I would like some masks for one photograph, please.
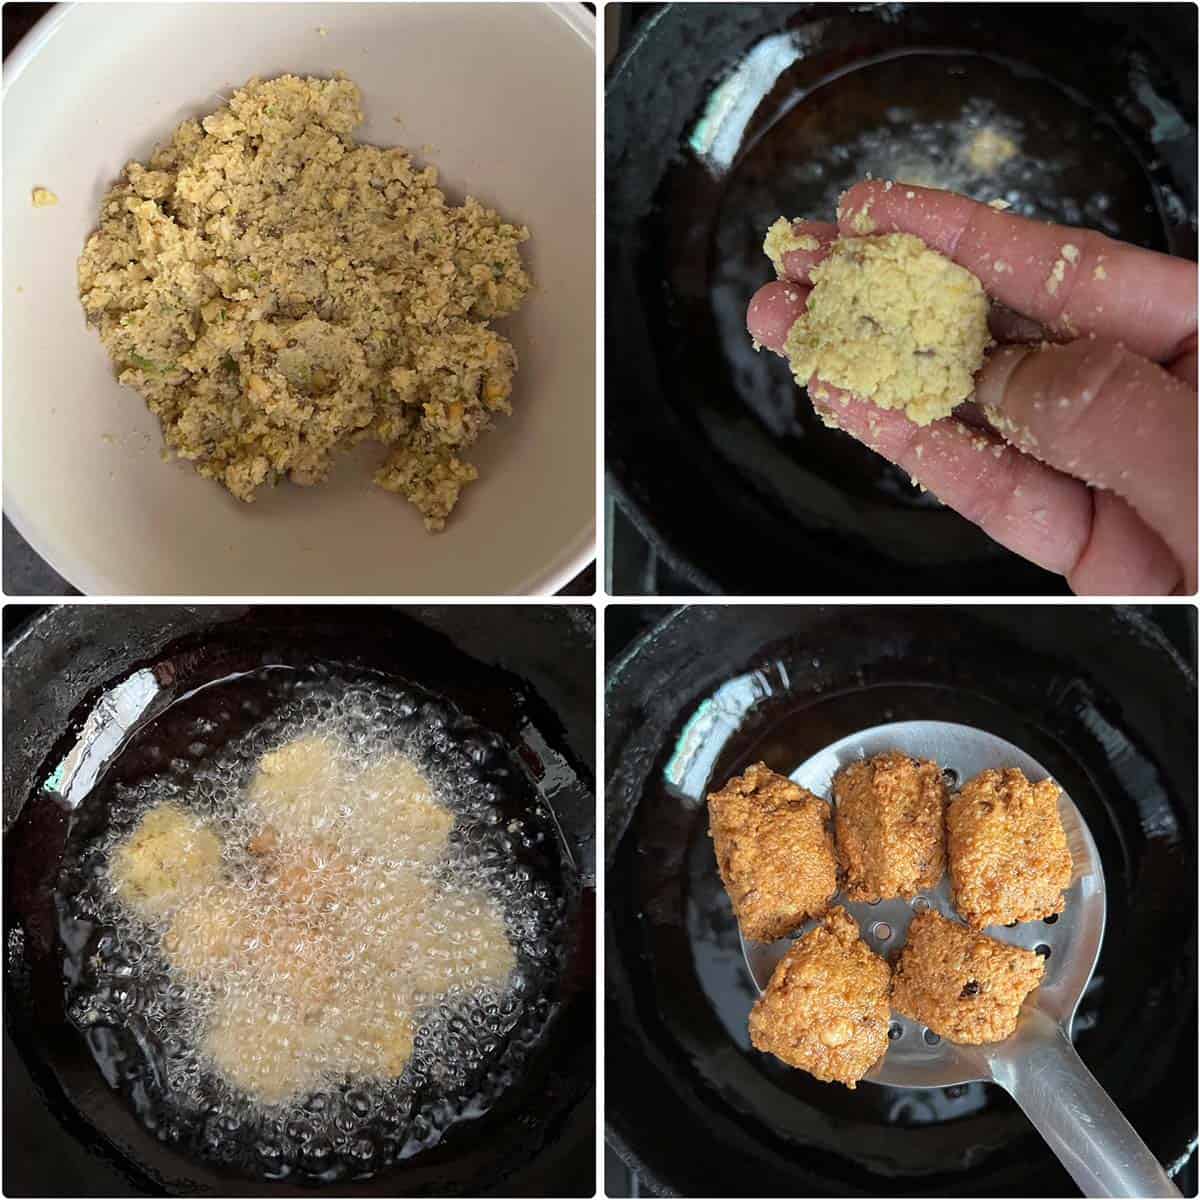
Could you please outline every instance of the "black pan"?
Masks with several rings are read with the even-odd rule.
[[[761,249],[765,228],[779,215],[831,218],[836,193],[867,172],[892,175],[923,156],[945,167],[949,150],[935,131],[963,113],[1020,125],[1023,161],[1002,189],[991,177],[956,186],[986,200],[1001,190],[1026,215],[1095,227],[1139,245],[1196,258],[1196,10],[1193,5],[919,4],[683,4],[675,6],[620,6],[632,34],[609,75],[606,94],[606,459],[610,486],[633,521],[667,563],[702,592],[738,594],[1033,594],[1063,592],[1063,580],[1022,561],[910,484],[906,476],[854,441],[821,425],[781,359],[752,351],[743,320],[749,298],[772,274]]]
[[[1025,749],[1064,783],[1098,843],[1108,887],[1108,921],[1099,964],[1074,1026],[1076,1049],[1159,1159],[1177,1175],[1196,1144],[1197,915],[1195,613],[1189,608],[1158,610],[1182,637],[1181,653],[1148,610],[1104,607],[801,607],[695,606],[669,612],[610,667],[606,703],[606,1116],[610,1141],[646,1186],[660,1194],[725,1196],[956,1195],[1056,1196],[1077,1194],[1070,1179],[1015,1105],[993,1084],[920,1091],[863,1083],[854,1091],[818,1081],[750,1048],[745,1019],[756,996],[707,834],[704,792],[758,759],[786,774],[815,751],[849,733],[890,720],[951,720],[983,728]]]
[[[594,920],[594,617],[591,610],[562,607],[191,607],[65,606],[26,619],[6,648],[4,662],[5,948],[5,1193],[9,1195],[306,1194],[324,1178],[344,1195],[589,1194],[593,1191],[594,983],[592,924]],[[305,1158],[283,1182],[269,1182],[242,1161],[227,1167],[198,1152],[187,1129],[177,1147],[162,1143],[136,1119],[130,1102],[147,1076],[139,1063],[108,1087],[80,1030],[64,1010],[64,953],[53,893],[71,873],[73,832],[104,820],[107,779],[135,779],[164,768],[141,750],[150,734],[184,758],[196,727],[191,708],[221,689],[241,689],[231,718],[272,702],[268,685],[228,679],[265,663],[373,673],[421,700],[417,720],[442,721],[448,737],[475,738],[468,744],[516,804],[544,797],[562,833],[551,849],[529,851],[560,886],[566,913],[556,969],[545,993],[550,1015],[515,1079],[496,1084],[497,1070],[485,1077],[493,1103],[481,1117],[456,1119],[436,1144],[389,1166],[385,1158],[368,1178],[310,1167]],[[78,737],[87,714],[111,711],[116,684],[148,668],[160,693],[106,762],[99,778],[69,820],[40,787]],[[102,1041],[132,1058],[128,1031],[114,1026]]]

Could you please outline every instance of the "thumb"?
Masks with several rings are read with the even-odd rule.
[[[1006,346],[995,353],[977,378],[976,399],[994,428],[1017,447],[1062,472],[1120,496],[1162,538],[1182,566],[1188,583],[1194,587],[1196,576],[1196,506],[1197,400],[1194,390],[1160,366],[1112,342],[1085,338],[1064,345]]]

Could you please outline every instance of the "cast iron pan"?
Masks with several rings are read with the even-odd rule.
[[[964,722],[1024,748],[1063,783],[1097,842],[1109,891],[1102,955],[1073,1027],[1077,1051],[1160,1161],[1176,1174],[1196,1145],[1196,691],[1193,614],[1186,661],[1143,610],[1107,608],[697,607],[669,613],[611,667],[606,699],[606,1105],[609,1139],[655,1192],[688,1195],[1075,1195],[1070,1178],[1008,1097],[990,1083],[914,1091],[863,1082],[854,1092],[812,1078],[750,1048],[745,1021],[757,993],[742,956],[736,924],[716,870],[703,796],[759,758],[783,774],[846,734],[886,722],[925,719]]]
[[[1196,11],[1194,5],[688,4],[665,7],[642,20],[609,76],[606,99],[606,455],[610,486],[643,533],[673,567],[702,591],[738,594],[1027,594],[1063,592],[1063,581],[1009,554],[864,447],[818,422],[782,360],[753,352],[743,324],[748,299],[773,273],[761,250],[765,228],[779,215],[832,218],[837,193],[859,177],[925,174],[984,200],[1001,195],[1027,216],[1094,227],[1141,246],[1196,257]],[[1004,169],[964,176],[957,156],[962,130],[989,125],[1017,135],[1022,154]]]
[[[363,608],[70,606],[48,610],[28,622],[6,649],[4,662],[5,960],[6,1105],[5,1194],[306,1194],[324,1178],[346,1195],[591,1193],[593,1186],[594,972],[592,943],[594,856],[594,619],[589,609],[525,607]],[[566,915],[545,1021],[516,1078],[488,1088],[499,1098],[482,1116],[453,1123],[437,1144],[363,1179],[312,1169],[305,1157],[282,1183],[255,1174],[252,1147],[228,1166],[198,1153],[187,1129],[170,1145],[136,1120],[128,1098],[144,1094],[145,1069],[139,1062],[110,1088],[65,1008],[64,953],[53,895],[71,846],[71,826],[102,820],[106,778],[144,778],[150,733],[174,755],[187,757],[196,726],[190,711],[208,695],[232,688],[245,697],[226,721],[240,722],[281,685],[227,680],[265,664],[337,664],[338,672],[366,672],[427,691],[416,719],[446,722],[447,738],[462,734],[496,779],[512,778],[511,796],[542,797],[562,835],[557,850],[531,851],[559,881]],[[85,717],[116,706],[114,686],[138,672],[155,679],[160,693],[109,757],[97,783],[71,817],[41,790],[48,774],[78,740]],[[102,1042],[123,1048],[115,1061],[130,1060],[118,1026]],[[26,1069],[37,1091],[22,1089]]]

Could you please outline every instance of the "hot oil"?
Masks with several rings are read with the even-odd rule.
[[[1043,710],[1006,703],[975,683],[882,681],[862,669],[847,673],[840,655],[793,658],[738,675],[680,715],[676,740],[664,750],[660,771],[634,817],[638,850],[631,879],[612,883],[636,896],[648,956],[656,965],[655,1005],[704,1085],[724,1095],[735,1087],[738,1107],[778,1135],[800,1145],[842,1153],[847,1128],[856,1130],[855,1152],[888,1174],[967,1168],[980,1152],[981,1138],[990,1145],[1019,1135],[1023,1120],[1001,1088],[979,1082],[934,1089],[904,1089],[864,1082],[854,1091],[823,1083],[751,1048],[746,1019],[758,993],[743,957],[735,918],[718,874],[708,830],[706,793],[760,759],[785,774],[826,745],[865,726],[911,719],[951,720],[986,728],[1034,753],[1070,793],[1098,843],[1112,896],[1123,896],[1131,885],[1125,866],[1128,812],[1112,802],[1113,785],[1097,786],[1108,768],[1138,781],[1142,794],[1153,796],[1156,827],[1165,813],[1153,765],[1102,716],[1104,708],[1082,677],[1054,676],[1048,695],[1041,677]],[[1103,959],[1079,1006],[1072,1033],[1084,1054],[1115,1031],[1101,1026],[1111,981]],[[1011,662],[1007,670],[1014,679],[1022,669]],[[732,1068],[730,1050],[745,1061]]]
[[[75,814],[57,897],[70,1014],[108,1082],[125,1093],[143,1124],[164,1142],[255,1176],[328,1180],[369,1175],[439,1142],[460,1122],[482,1116],[516,1083],[555,1011],[571,883],[553,818],[502,741],[438,698],[389,678],[323,664],[279,665],[222,680],[180,700],[134,735]],[[166,912],[136,911],[115,885],[114,857],[141,820],[165,803],[200,821],[221,839],[220,873]],[[263,830],[278,813],[254,791],[262,758],[300,738],[319,740],[334,779],[291,796],[294,828]],[[380,819],[381,784],[407,762],[429,783],[430,800],[454,814],[450,835],[412,819],[407,830]],[[202,955],[180,953],[181,915],[203,925]],[[233,938],[237,952],[215,959],[208,950]]]
[[[912,485],[905,474],[842,435],[828,432],[815,418],[784,363],[771,353],[754,353],[745,330],[748,299],[774,275],[761,247],[767,227],[781,215],[833,223],[841,193],[866,177],[958,192],[982,202],[1003,200],[1015,214],[1071,226],[1087,226],[1149,248],[1165,249],[1154,193],[1149,178],[1110,120],[1077,96],[1028,68],[974,54],[917,52],[860,64],[793,95],[786,72],[763,107],[780,113],[759,136],[748,136],[725,177],[712,231],[706,298],[738,397],[769,432],[826,479],[862,494],[917,508],[938,508],[936,499]],[[818,458],[801,441],[820,444]],[[808,488],[802,494],[809,507],[813,498]]]
[[[802,529],[848,531],[896,560],[937,563],[991,555],[994,550],[941,511],[940,501],[912,484],[907,475],[858,442],[821,424],[782,358],[754,347],[745,329],[749,298],[775,275],[762,249],[765,232],[780,215],[833,222],[840,193],[866,177],[958,190],[981,201],[1004,200],[1015,214],[1072,225],[1086,225],[1150,249],[1166,249],[1159,197],[1144,166],[1109,117],[1078,94],[1025,66],[966,51],[913,51],[860,60],[854,49],[847,65],[835,57],[821,78],[804,55],[780,73],[755,74],[747,62],[716,86],[657,191],[643,265],[646,294],[665,297],[661,321],[652,315],[651,335],[669,357],[687,420],[698,424],[717,459]],[[978,154],[977,138],[989,135],[1010,154]],[[935,521],[914,524],[904,513],[914,508],[937,513]]]

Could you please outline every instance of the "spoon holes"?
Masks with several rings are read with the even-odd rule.
[[[943,767],[942,772],[943,780],[948,788],[955,789],[958,787],[960,777],[958,771],[951,767]]]
[[[1035,946],[1034,951],[1038,956],[1044,959],[1048,959],[1051,955],[1051,947],[1043,943]]]
[[[928,1028],[923,1031],[923,1038],[926,1044],[930,1046],[935,1046],[939,1044],[941,1040],[940,1036]]]
[[[1054,925],[1059,920],[1059,914],[1055,913],[1048,916],[1043,919],[1045,924],[1050,925]]]
[[[902,1026],[896,1022],[892,1022],[889,1027],[887,1036],[889,1041],[895,1041],[901,1038],[904,1032]]]

